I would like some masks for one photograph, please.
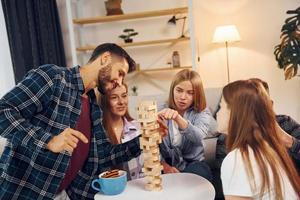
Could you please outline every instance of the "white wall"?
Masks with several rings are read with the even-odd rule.
[[[75,24],[75,32],[77,41],[76,46],[85,45],[96,45],[107,42],[121,43],[123,40],[117,37],[122,34],[123,29],[128,28],[134,28],[139,34],[134,37],[134,41],[143,41],[176,38],[181,35],[182,21],[178,21],[177,26],[171,26],[166,23],[172,16],[164,16],[159,17],[122,21],[118,21],[110,23],[95,24],[80,26]],[[167,62],[171,60],[173,50],[178,50],[180,55],[181,66],[192,66],[190,42],[181,42],[172,47],[168,44],[157,45],[125,48],[132,57],[140,64],[142,69],[168,67]],[[162,72],[130,75],[126,78],[130,88],[134,85],[138,87],[138,93],[141,95],[148,95],[167,92],[170,84],[170,78],[177,72]],[[175,0],[153,1],[129,0],[131,1],[122,1],[122,10],[126,13],[149,11],[167,9],[188,6],[188,0]],[[77,11],[74,2],[72,5],[74,18],[78,17],[85,18],[83,17],[105,16],[106,12],[105,8],[104,1],[94,0],[81,0],[77,1]],[[57,0],[59,11],[62,22],[64,35],[64,42],[66,47],[69,48],[70,44],[67,27],[66,11],[64,1]],[[78,64],[82,64],[86,63],[91,53],[78,53]],[[66,49],[68,63],[72,66],[71,59],[70,50]],[[188,21],[185,26],[188,27]]]
[[[226,60],[225,45],[211,43],[213,34],[215,27],[220,25],[235,24],[239,30],[242,40],[237,43],[230,44],[229,51],[229,63],[231,72],[230,76],[232,81],[240,79],[245,79],[253,77],[258,77],[268,82],[270,87],[270,92],[275,104],[274,106],[277,113],[287,114],[300,121],[300,81],[299,76],[285,82],[283,72],[278,67],[273,53],[275,45],[279,44],[280,31],[285,19],[288,17],[285,11],[299,7],[299,0],[262,0],[212,0],[208,1],[204,0],[193,0],[194,10],[195,34],[199,41],[199,53],[202,60],[198,64],[198,68],[206,87],[221,87],[225,85],[227,80],[226,71]]]
[[[200,73],[206,87],[223,87],[226,83],[227,79],[226,70],[226,57],[224,45],[211,43],[214,30],[216,26],[228,24],[235,24],[239,30],[242,40],[241,42],[230,44],[229,53],[229,61],[231,72],[230,76],[232,81],[245,78],[256,77],[263,79],[269,83],[271,95],[275,103],[274,105],[276,113],[282,113],[290,115],[300,122],[300,81],[299,77],[286,81],[284,80],[283,71],[278,68],[273,54],[274,46],[279,43],[280,31],[285,19],[289,16],[285,12],[290,9],[296,9],[299,5],[299,0],[223,0],[192,0],[193,6],[195,34],[197,39],[196,47],[201,59],[197,64],[197,69]],[[173,29],[165,25],[169,17],[164,18],[132,20],[130,21],[123,21],[106,24],[89,25],[84,28],[76,27],[76,32],[81,31],[84,36],[81,42],[84,44],[95,44],[105,42],[121,42],[118,38],[123,28],[135,28],[139,33],[138,37],[133,38],[137,41],[166,38],[180,35],[180,25]],[[130,86],[137,85],[139,94],[148,95],[167,92],[169,87],[171,77],[176,73],[174,72],[166,73],[152,73],[147,76],[141,75],[137,75],[129,76],[128,81]],[[172,51],[167,45],[159,46],[131,48],[127,50],[136,59],[138,63],[143,63],[142,68],[147,68],[165,66],[166,61],[170,60]],[[188,4],[188,1],[176,0],[146,1],[147,0],[130,0],[122,2],[122,9],[126,13],[162,9],[184,6]],[[91,16],[105,15],[104,1],[94,0],[82,0],[76,2],[86,2],[79,6],[79,14],[86,17]],[[180,50],[182,64],[191,64],[191,51],[186,43],[181,43],[175,48]],[[80,54],[82,58],[81,62],[84,63],[90,55],[86,54]],[[64,14],[66,10],[60,10],[60,14]],[[66,23],[62,23],[63,29],[67,26]]]
[[[0,41],[0,90],[0,97],[1,97],[7,92],[15,85],[14,78],[12,63],[11,59],[9,46],[8,41],[6,28],[4,16],[3,13],[2,4],[0,1],[0,36],[1,34]]]

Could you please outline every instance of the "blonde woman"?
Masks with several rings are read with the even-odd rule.
[[[300,180],[296,170],[287,152],[286,148],[282,145],[277,127],[274,113],[272,109],[272,103],[268,95],[263,87],[260,83],[249,80],[244,81],[237,81],[229,84],[223,88],[223,97],[221,107],[221,112],[227,112],[228,114],[223,114],[223,119],[219,118],[220,121],[227,122],[228,126],[227,147],[229,152],[222,163],[221,172],[221,177],[225,199],[271,199],[282,200],[284,199],[295,200],[300,198]]]
[[[198,73],[191,70],[186,69],[177,73],[171,84],[169,96],[169,107],[162,110],[158,113],[161,118],[168,121],[169,132],[168,136],[164,138],[162,143],[160,146],[162,157],[164,161],[162,161],[164,173],[173,173],[184,172],[193,173],[202,176],[208,180],[212,180],[210,169],[204,160],[204,154],[203,139],[208,136],[213,134],[216,129],[216,122],[207,106],[203,87],[201,79]]]

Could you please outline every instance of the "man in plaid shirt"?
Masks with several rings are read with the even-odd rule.
[[[293,119],[289,116],[285,115],[276,115],[276,120],[281,130],[281,139],[283,143],[288,149],[290,155],[294,162],[299,173],[300,175],[300,124],[298,123]],[[249,80],[256,81],[262,84],[268,94],[269,94],[269,88],[268,83],[260,79],[256,78],[253,78]]]
[[[0,199],[33,199],[37,200],[46,199],[54,199],[62,191],[66,191],[70,199],[93,199],[95,192],[91,188],[91,181],[96,178],[103,171],[114,165],[127,161],[140,154],[138,138],[117,146],[112,146],[106,136],[102,124],[102,112],[96,101],[95,94],[93,88],[98,87],[99,92],[103,93],[121,84],[125,75],[135,69],[135,63],[122,48],[114,44],[108,43],[97,46],[88,63],[82,67],[64,68],[53,65],[44,65],[29,72],[21,82],[0,100],[0,135],[8,140],[0,160]],[[91,114],[84,116],[86,112]],[[76,153],[76,149],[82,149]],[[91,130],[84,132],[80,130]],[[65,174],[73,174],[69,176]]]

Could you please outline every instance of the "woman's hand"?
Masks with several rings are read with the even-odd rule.
[[[158,116],[166,120],[174,120],[177,124],[179,127],[179,128],[183,129],[187,128],[188,124],[188,122],[178,113],[179,112],[175,110],[170,108],[166,108],[164,109],[159,112],[158,111]]]
[[[159,112],[158,113],[159,116],[166,120],[175,120],[178,116],[179,115],[177,111],[170,108],[166,108],[164,109]]]
[[[158,117],[157,121],[159,125],[159,129],[158,130],[161,136],[161,137],[165,137],[168,133],[168,128],[164,121],[159,118]]]
[[[167,174],[168,173],[180,173],[180,171],[176,168],[171,166],[165,162],[162,162],[163,168],[163,172]]]

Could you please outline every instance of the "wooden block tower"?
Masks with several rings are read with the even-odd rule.
[[[144,164],[142,171],[144,172],[147,182],[144,189],[151,190],[162,190],[162,180],[160,176],[163,168],[160,162],[160,155],[158,146],[161,142],[161,137],[158,130],[159,126],[157,122],[157,106],[155,101],[144,101],[139,104],[137,110],[138,116],[138,120],[141,124],[141,131],[142,135],[140,139],[140,148],[143,150]]]

